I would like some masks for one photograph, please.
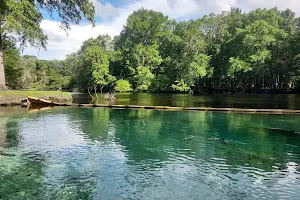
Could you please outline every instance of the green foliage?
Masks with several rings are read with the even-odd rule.
[[[70,83],[71,76],[64,76],[61,71],[61,65],[59,61],[53,61],[39,60],[33,56],[24,56],[22,59],[17,49],[12,49],[8,50],[4,50],[4,57],[5,67],[7,82],[7,86],[12,89],[23,89],[46,90],[56,90],[60,88],[66,89]]]
[[[84,55],[85,61],[85,65],[88,67],[86,68],[91,70],[92,77],[90,77],[92,80],[92,85],[95,87],[99,86],[102,92],[103,87],[107,86],[109,84],[114,82],[115,81],[115,77],[110,74],[109,69],[109,56],[103,47],[99,46],[91,46],[86,49],[86,51]]]
[[[116,83],[115,90],[119,92],[129,92],[133,91],[132,86],[128,80],[118,80]]]
[[[18,50],[16,49],[7,49],[5,50],[4,51],[4,58],[6,77],[7,82],[6,80],[7,87],[11,89],[15,89],[22,88],[22,80],[21,82],[22,76],[22,68],[20,64],[20,54]]]
[[[69,0],[61,2],[62,1],[49,0],[51,1],[39,0],[35,0],[37,1],[28,0],[31,2],[35,2],[36,7],[44,10],[48,12],[50,16],[56,19],[61,22],[60,25],[63,30],[67,30],[70,29],[70,24],[78,24],[83,20],[83,16],[85,18],[94,25],[95,20],[94,22],[95,8],[90,0]]]
[[[167,92],[171,91],[188,92],[207,90],[229,90],[250,91],[254,89],[276,89],[285,90],[299,87],[300,67],[300,21],[291,10],[280,11],[276,8],[270,9],[257,9],[245,14],[241,9],[233,8],[229,11],[218,14],[211,14],[195,20],[177,22],[169,19],[161,13],[150,10],[140,9],[130,15],[121,33],[113,38],[107,35],[100,35],[95,38],[91,38],[84,42],[78,51],[70,55],[64,61],[41,61],[34,57],[17,58],[13,51],[6,53],[6,68],[10,69],[8,77],[22,77],[13,79],[19,83],[13,83],[12,78],[8,78],[11,83],[17,87],[44,89],[55,89],[61,87],[68,89],[89,90],[93,89],[125,91],[138,91]],[[84,5],[89,7],[84,14],[88,16],[93,10],[89,5],[89,1],[74,0],[66,2],[67,5],[78,5],[74,10],[70,8],[66,9],[56,1],[36,1],[41,7],[48,5],[50,10],[62,12],[61,20],[76,23],[81,19],[76,13],[85,9]],[[40,46],[45,39],[39,29],[40,17],[34,6],[25,0],[22,4],[27,10],[31,12],[30,16],[35,19],[34,26],[37,30],[34,34],[30,28],[24,35],[28,43],[33,37],[32,43]],[[8,3],[1,3],[2,16],[15,16],[21,18],[20,13],[3,11],[3,5],[7,7]],[[3,40],[10,49],[14,49],[12,43],[16,42],[18,38],[7,38]],[[12,29],[17,30],[19,21],[25,20],[27,16],[17,22],[12,19],[10,21]],[[9,0],[10,7],[15,7],[16,0]],[[62,23],[63,29],[68,29],[68,23]],[[14,69],[19,69],[20,73],[13,74]],[[75,13],[73,19],[68,10]],[[65,19],[64,14],[68,15]]]
[[[109,61],[108,56],[103,47],[99,46],[91,46],[86,49],[85,56],[85,60],[91,69],[92,71],[92,76],[94,80],[94,83],[98,85],[102,88],[115,80],[113,76],[109,74]]]
[[[136,85],[136,89],[139,91],[146,91],[148,90],[151,83],[155,76],[152,73],[149,67],[140,66],[138,67],[137,68],[137,72],[134,78]]]
[[[195,78],[202,78],[206,76],[210,76],[213,72],[213,68],[210,67],[210,64],[211,56],[206,55],[202,54],[198,54],[192,61],[189,66],[189,73],[190,77]]]
[[[84,17],[94,25],[94,19],[95,9],[92,3],[88,0],[76,0],[62,1],[26,0],[7,0],[3,1],[0,1],[0,78],[1,82],[0,88],[4,89],[6,84],[4,80],[5,73],[3,65],[4,56],[2,56],[3,50],[7,41],[11,41],[18,42],[22,48],[28,45],[40,48],[46,48],[47,37],[40,26],[43,19],[42,13],[47,12],[51,15],[50,16],[61,22],[60,27],[66,31],[70,29],[70,23],[78,24]],[[12,85],[12,73],[14,66],[12,67],[7,55],[3,55],[6,56],[6,70],[8,70],[8,84]],[[18,84],[17,83],[13,83],[14,87]],[[55,82],[60,80],[51,80]],[[9,56],[11,53],[6,52]],[[40,85],[43,89],[45,82],[44,85]]]
[[[87,48],[93,46],[97,46],[102,47],[106,50],[111,50],[113,49],[112,38],[108,35],[100,35],[96,38],[91,38],[83,42],[82,47],[81,45],[81,50],[82,52],[86,51]]]
[[[176,91],[182,92],[186,92],[190,91],[190,86],[186,83],[185,82],[182,78],[181,80],[177,81],[174,82],[176,83],[172,85],[172,88]]]
[[[235,76],[235,72],[236,73],[241,71],[244,72],[244,73],[252,70],[252,67],[251,69],[250,64],[243,61],[238,58],[231,57],[229,60],[230,66],[228,72],[228,76],[232,78],[236,77]]]
[[[64,73],[64,76],[68,76],[69,83],[67,88],[71,89],[88,90],[95,90],[99,89],[102,91],[103,88],[113,88],[115,83],[116,79],[111,73],[111,65],[116,58],[115,57],[116,53],[112,50],[113,42],[108,35],[101,35],[94,39],[91,38],[84,42],[79,51],[73,54],[68,56],[61,64],[61,72]]]
[[[161,12],[156,12],[151,10],[141,9],[139,10],[134,12],[128,17],[126,25],[121,33],[120,38],[120,44],[122,47],[129,48],[133,45],[138,44],[147,45],[145,46],[155,44],[158,38],[162,31],[166,30],[166,24],[168,21],[168,17],[164,16]]]
[[[70,27],[70,23],[74,23],[77,24],[81,21],[83,16],[87,18],[90,22],[94,23],[94,6],[87,0],[81,0],[83,1],[76,0],[64,1],[64,4],[57,1],[49,1],[39,0],[35,1],[29,0],[24,0],[20,1],[16,0],[6,0],[0,2],[0,35],[4,40],[8,32],[13,34],[22,45],[27,45],[27,43],[33,46],[41,47],[45,47],[47,38],[43,31],[40,27],[40,24],[43,18],[40,8],[48,12],[51,16],[55,15],[61,23],[61,28],[67,31]]]
[[[154,70],[161,64],[162,60],[161,56],[159,55],[158,46],[156,45],[145,46],[141,44],[139,44],[135,46],[132,53],[132,66],[133,70],[138,66],[147,66],[152,70]]]
[[[45,47],[46,43],[47,37],[43,32],[44,31],[40,28],[40,24],[43,18],[41,13],[36,9],[35,5],[32,1],[28,0],[19,1],[15,0],[6,0],[1,2],[0,11],[1,16],[0,17],[0,24],[2,24],[0,30],[1,38],[5,39],[5,32],[12,33],[16,33],[17,40],[21,42],[22,45],[26,45],[28,43],[33,46],[41,47]]]
[[[172,82],[171,82],[172,80],[166,75],[162,74],[158,74],[152,81],[150,88],[150,91],[159,92],[166,92],[171,91],[172,87],[171,89]]]

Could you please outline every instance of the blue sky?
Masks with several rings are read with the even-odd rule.
[[[58,27],[58,22],[52,19],[45,13],[41,26],[48,36],[48,43],[46,51],[30,47],[26,48],[23,53],[25,55],[27,54],[36,56],[42,59],[56,59],[60,60],[64,59],[67,55],[77,51],[81,47],[82,42],[92,37],[96,37],[100,34],[108,34],[112,36],[119,34],[126,22],[127,17],[134,11],[140,9],[140,8],[151,9],[162,12],[170,18],[175,19],[179,21],[197,18],[212,12],[217,13],[228,10],[232,7],[238,7],[246,11],[252,10],[258,8],[268,8],[277,7],[282,10],[289,8],[299,15],[300,9],[300,0],[89,0],[95,5],[96,11],[96,25],[93,29],[88,23],[83,22],[79,25],[72,25],[71,29],[67,34]]]

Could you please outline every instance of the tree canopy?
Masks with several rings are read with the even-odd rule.
[[[55,0],[21,0],[23,1],[15,0],[2,0],[0,3],[0,89],[5,87],[5,76],[3,64],[3,45],[5,41],[9,41],[21,44],[21,48],[30,45],[30,46],[46,48],[47,38],[40,26],[43,19],[42,11],[48,12],[51,17],[59,22],[61,28],[66,31],[70,29],[70,23],[78,24],[84,17],[94,25],[94,16],[95,10],[93,4],[88,0],[63,0],[59,1]]]
[[[231,10],[217,14],[211,14],[198,19],[178,22],[167,17],[163,13],[144,9],[137,10],[128,17],[127,22],[120,34],[113,38],[107,35],[100,35],[95,38],[91,38],[84,42],[79,50],[70,55],[64,61],[41,61],[36,58],[19,56],[17,48],[13,47],[5,52],[6,66],[9,77],[20,77],[18,78],[8,78],[8,85],[13,88],[24,87],[36,87],[41,83],[45,83],[44,87],[49,88],[61,87],[68,89],[88,90],[92,89],[125,91],[170,92],[234,91],[239,92],[255,92],[259,90],[285,91],[290,90],[300,92],[300,19],[289,9],[281,11],[276,8],[268,9],[257,9],[247,13],[237,8],[232,8]],[[42,18],[38,15],[37,4],[45,10],[47,4],[49,8],[59,14],[60,5],[55,1],[44,1],[35,1],[36,4],[28,4],[28,10],[33,9],[32,15],[36,18],[36,27]],[[61,10],[60,20],[75,23],[80,22],[82,13],[71,19],[63,17],[65,10]],[[94,10],[79,6],[75,9],[83,10],[87,19]],[[38,34],[39,37],[34,36],[33,44],[37,38],[44,38],[44,34],[26,32],[29,36],[26,40],[30,42],[31,34]],[[12,73],[14,68],[21,69],[22,73]],[[68,30],[68,23],[61,23]],[[78,5],[83,1],[72,1]],[[21,80],[30,84],[19,84]],[[68,8],[68,1],[63,1]],[[43,43],[37,43],[40,47]],[[88,2],[84,5],[89,6]],[[15,2],[11,0],[7,2]]]

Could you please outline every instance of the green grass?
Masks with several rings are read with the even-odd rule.
[[[68,92],[49,91],[21,91],[11,90],[9,91],[0,91],[0,97],[25,97],[26,99],[26,96],[41,97],[50,97],[59,96],[67,98],[72,98],[71,94]]]
[[[0,91],[0,104],[10,104],[19,103],[21,100],[26,99],[27,96],[30,96],[39,98],[48,99],[53,98],[66,100],[71,101],[72,99],[72,97],[70,93],[69,92],[49,91],[24,91],[11,90],[7,91]]]

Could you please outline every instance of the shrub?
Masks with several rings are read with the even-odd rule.
[[[123,79],[119,80],[116,82],[115,90],[119,92],[128,92],[133,91],[132,86],[129,82],[128,80],[121,80]]]

